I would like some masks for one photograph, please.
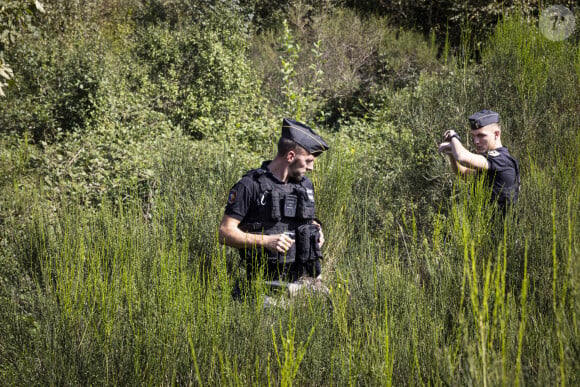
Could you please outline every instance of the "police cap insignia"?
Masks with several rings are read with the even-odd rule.
[[[228,203],[231,204],[236,200],[237,193],[235,189],[232,189],[229,194],[228,199]]]
[[[499,123],[499,113],[489,110],[482,110],[475,113],[468,117],[472,131],[488,125],[495,123]]]
[[[329,149],[328,144],[308,126],[304,124],[288,118],[283,118],[281,137],[293,140],[307,151],[315,156],[319,155],[323,152]]]

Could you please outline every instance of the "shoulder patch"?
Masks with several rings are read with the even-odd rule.
[[[235,202],[237,195],[237,191],[234,189],[232,189],[229,194],[228,199],[228,203],[231,204]]]
[[[498,151],[492,150],[488,152],[488,155],[494,157],[498,156],[501,154]]]

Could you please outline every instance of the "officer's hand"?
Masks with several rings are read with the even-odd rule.
[[[322,233],[321,225],[315,220],[314,219],[313,224],[317,226],[319,230],[319,237],[317,242],[318,242],[319,247],[320,249],[323,245],[325,241],[323,231]]]
[[[446,142],[450,142],[453,135],[457,135],[457,133],[453,130],[447,130],[444,134],[444,141]]]
[[[320,228],[318,243],[320,248],[322,247],[325,241],[324,236],[324,235],[321,229]]]
[[[284,253],[288,251],[294,243],[295,241],[285,234],[277,234],[275,235],[270,235],[267,243],[266,248],[271,251],[274,252]]]
[[[441,153],[449,154],[452,154],[452,146],[450,142],[444,142],[440,144],[439,143],[438,150]]]

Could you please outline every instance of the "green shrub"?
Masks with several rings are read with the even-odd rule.
[[[574,142],[575,132],[567,129],[574,126],[579,114],[577,102],[580,98],[579,77],[574,68],[575,59],[580,49],[578,43],[571,40],[556,42],[549,41],[539,31],[536,25],[519,18],[512,18],[500,24],[490,42],[483,51],[484,72],[482,76],[486,81],[481,84],[481,93],[487,97],[485,103],[495,106],[500,111],[509,140],[522,155],[542,155],[542,159],[551,165],[558,150]],[[541,138],[549,138],[553,141],[537,141]]]
[[[260,96],[260,85],[245,55],[248,36],[248,20],[244,9],[234,0],[213,5],[203,2],[188,5],[169,1],[154,1],[149,3],[134,16],[137,23],[135,52],[139,63],[148,69],[148,78],[156,87],[149,96],[151,108],[168,116],[172,123],[197,139],[236,131],[235,125],[240,122],[251,121],[263,115],[265,102]]]
[[[22,34],[30,32],[35,32],[36,15],[40,13],[44,13],[44,8],[41,2],[37,1],[0,1],[0,17],[2,20],[2,25],[0,25],[0,97],[5,97],[4,87],[10,86],[8,82],[13,78],[14,73],[10,63],[5,63],[5,51],[11,51]]]
[[[43,179],[43,187],[49,198],[56,201],[71,198],[91,206],[98,205],[104,197],[114,200],[125,200],[129,197],[139,198],[146,203],[150,202],[156,189],[154,182],[154,167],[164,155],[165,149],[171,141],[188,141],[176,132],[172,132],[170,126],[155,121],[151,126],[144,122],[142,126],[123,126],[110,123],[95,128],[89,134],[79,131],[69,133],[59,132],[56,137],[57,142],[51,146],[45,144],[46,150],[34,160]]]
[[[364,117],[375,108],[375,94],[385,88],[402,88],[416,86],[422,74],[434,72],[441,67],[436,59],[437,49],[433,44],[427,42],[417,33],[396,30],[390,27],[387,19],[376,17],[362,17],[353,11],[339,8],[326,12],[319,8],[300,7],[296,5],[290,13],[289,30],[281,28],[262,33],[255,38],[251,58],[261,73],[266,95],[278,105],[295,104],[299,101],[307,107],[304,112],[306,120],[312,119],[323,120],[327,126],[338,126],[341,120],[351,116]],[[286,95],[290,77],[293,97]],[[289,50],[295,51],[293,60]]]
[[[68,132],[89,127],[98,109],[101,98],[110,91],[103,88],[111,74],[109,65],[111,56],[110,43],[100,37],[98,33],[88,27],[77,30],[66,36],[57,34],[52,31],[43,31],[41,35],[28,35],[21,45],[11,53],[11,59],[19,69],[14,78],[14,89],[9,98],[0,108],[0,120],[5,131],[31,132],[35,141],[52,141],[51,137],[61,130]]]

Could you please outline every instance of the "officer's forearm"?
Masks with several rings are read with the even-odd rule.
[[[468,176],[477,174],[477,170],[486,169],[488,168],[487,160],[483,156],[472,153],[463,146],[460,141],[453,137],[451,148],[451,155],[455,162],[456,163],[452,163],[452,167],[455,167],[454,172],[455,172],[462,176]]]
[[[467,158],[470,153],[467,149],[465,149],[461,143],[457,138],[453,138],[452,140],[451,138],[451,149],[453,158],[458,162],[461,163]]]
[[[239,228],[240,221],[225,214],[219,226],[218,238],[220,243],[236,248],[241,248],[257,246],[262,246],[264,242],[264,236],[262,235],[251,234],[243,231]]]
[[[220,243],[224,244],[231,247],[241,249],[239,248],[257,247],[266,245],[266,235],[260,234],[255,234],[247,233],[242,231],[237,228],[234,230],[228,229],[224,229],[220,228],[219,237]]]

